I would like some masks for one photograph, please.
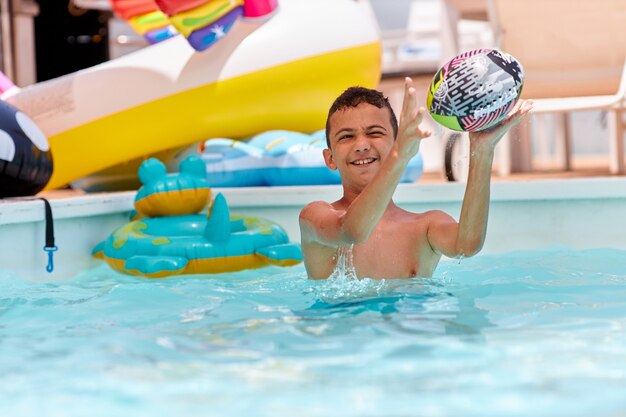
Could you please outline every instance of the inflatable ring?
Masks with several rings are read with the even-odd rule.
[[[224,196],[218,193],[207,215],[194,214],[167,215],[137,219],[117,229],[94,249],[93,255],[104,260],[114,269],[120,272],[154,278],[159,278],[172,275],[228,272],[262,267],[271,264],[283,266],[294,265],[302,261],[302,252],[299,244],[289,242],[286,232],[278,225],[265,219],[231,215]],[[181,164],[181,173],[177,175],[165,175],[164,166],[154,159],[146,161],[140,169],[140,179],[147,182],[137,195],[135,203],[140,218],[146,214],[146,206],[149,213],[167,213],[168,210],[151,205],[162,206],[167,204],[168,196],[175,200],[180,198],[176,183],[183,184],[189,192],[190,177],[196,176],[200,190],[208,189],[205,179],[198,175],[197,166],[203,166],[198,156],[191,156]],[[198,199],[206,201],[208,192],[197,192]],[[158,177],[160,171],[163,175]]]

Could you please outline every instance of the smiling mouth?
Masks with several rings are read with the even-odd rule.
[[[360,159],[352,162],[353,165],[368,165],[372,163],[377,160],[374,158],[367,158],[363,159]]]

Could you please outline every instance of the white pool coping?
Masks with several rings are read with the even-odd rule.
[[[557,180],[504,181],[492,183],[491,190],[491,202],[562,200],[578,200],[621,199],[626,198],[626,177],[596,177],[592,178]],[[224,194],[231,208],[262,207],[284,206],[289,207],[301,207],[314,200],[332,201],[341,195],[341,187],[334,185],[325,186],[213,188],[214,193],[220,192]],[[94,216],[133,210],[135,191],[121,192],[95,193],[49,200],[56,219]],[[465,187],[464,183],[424,184],[400,184],[394,195],[394,200],[398,205],[414,203],[461,202]],[[44,217],[43,205],[37,197],[21,197],[15,198],[0,199],[0,225],[25,222],[42,221]]]
[[[489,228],[483,254],[515,250],[534,249],[541,246],[562,245],[577,248],[611,247],[626,250],[626,177],[599,177],[556,180],[500,181],[492,183]],[[91,249],[117,227],[128,221],[128,214],[133,208],[135,192],[89,194],[50,200],[54,218],[56,241],[59,251],[55,255],[56,268],[53,276],[67,277],[94,263],[90,255]],[[46,278],[48,274],[42,274],[42,265],[48,260],[42,250],[44,239],[44,210],[42,201],[26,199],[0,199],[0,268],[30,278]],[[299,241],[298,214],[303,206],[314,200],[335,201],[341,194],[340,186],[284,187],[225,188],[212,191],[224,193],[232,212],[268,218],[282,225],[293,241]],[[442,209],[458,219],[465,186],[461,183],[417,184],[400,184],[394,196],[395,203],[408,210],[419,212],[434,209]]]

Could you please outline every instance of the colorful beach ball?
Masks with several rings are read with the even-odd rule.
[[[458,131],[479,131],[494,125],[506,117],[507,113],[513,108],[521,93],[524,81],[524,74],[522,66],[513,56],[495,49],[476,49],[457,56],[441,67],[434,76],[428,92],[427,102],[428,110],[435,121],[450,129]]]
[[[0,198],[9,197],[34,195],[43,189],[50,179],[53,169],[53,162],[47,138],[43,133],[29,117],[4,101],[0,101]]]

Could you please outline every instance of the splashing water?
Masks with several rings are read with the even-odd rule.
[[[334,270],[325,282],[316,289],[317,296],[321,299],[328,302],[335,302],[347,299],[355,299],[365,297],[378,296],[386,287],[388,283],[384,280],[374,280],[370,278],[358,278],[353,262],[353,249],[354,245],[350,245],[338,248],[336,254],[337,262]]]
[[[353,281],[358,279],[355,268],[353,262],[353,251],[354,245],[339,247],[336,254],[337,262],[334,270],[329,277],[329,279],[348,281]]]

